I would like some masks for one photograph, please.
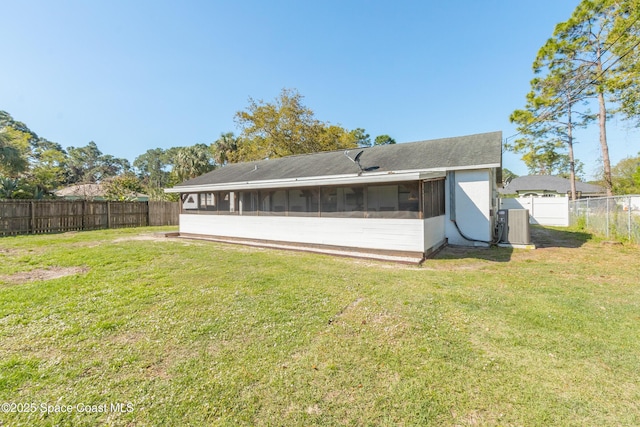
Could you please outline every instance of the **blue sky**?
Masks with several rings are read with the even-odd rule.
[[[551,34],[556,23],[567,20],[579,0],[536,0],[366,1],[362,0],[288,1],[132,1],[4,0],[2,7],[3,64],[0,68],[0,106],[40,135],[65,146],[83,146],[93,140],[103,152],[132,160],[149,149],[214,142],[222,132],[239,132],[233,120],[234,113],[247,107],[249,97],[272,102],[283,88],[297,88],[318,119],[351,128],[362,127],[371,135],[390,134],[399,143],[501,130],[505,138],[516,132],[507,118],[514,109],[523,107],[532,74],[531,65],[537,51]],[[625,123],[611,122],[610,145],[612,163],[640,151],[637,131],[628,130]],[[599,146],[596,128],[580,134],[576,156],[584,162],[588,179],[597,170]],[[527,171],[516,155],[505,153],[504,166],[521,175]]]

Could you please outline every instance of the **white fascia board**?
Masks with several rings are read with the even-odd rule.
[[[463,166],[451,168],[448,168],[449,171],[464,170],[480,170],[485,169],[500,168],[502,164],[498,163],[493,163],[495,164],[474,165],[470,166]]]
[[[343,175],[323,176],[255,181],[215,184],[207,184],[187,186],[181,186],[165,189],[164,193],[186,193],[210,191],[227,191],[252,190],[320,186],[362,184],[377,184],[419,180],[444,177],[448,170],[483,169],[494,167],[499,167],[499,165],[480,165],[468,167],[424,169],[368,173]]]
[[[402,171],[401,173],[391,172],[387,172],[374,174],[350,175],[343,175],[299,178],[242,182],[218,184],[208,184],[189,186],[180,186],[163,190],[168,193],[186,193],[191,192],[214,191],[256,190],[263,189],[292,188],[301,187],[339,185],[378,183],[385,183],[418,180],[420,177],[418,172],[412,172]]]

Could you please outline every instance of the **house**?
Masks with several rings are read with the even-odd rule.
[[[447,243],[459,245],[486,245],[494,238],[494,216],[497,204],[497,185],[501,171],[502,136],[501,131],[474,135],[341,151],[324,152],[227,165],[166,190],[171,193],[180,193],[182,204],[179,233],[183,237],[212,239],[220,241],[412,262],[421,260]]]
[[[106,200],[106,189],[102,183],[88,183],[86,184],[76,184],[54,191],[54,194],[58,197],[68,200],[95,200],[97,201]],[[149,201],[149,196],[141,193],[131,193],[128,199],[136,201]]]
[[[503,195],[516,195],[519,197],[527,197],[531,196],[538,197],[565,197],[570,195],[571,187],[570,180],[559,176],[543,175],[530,175],[515,178],[504,185],[500,192]],[[606,191],[603,187],[591,184],[576,181],[576,190],[578,194],[578,198],[595,197],[606,197]]]

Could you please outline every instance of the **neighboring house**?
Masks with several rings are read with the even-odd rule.
[[[571,187],[570,180],[561,177],[548,175],[530,175],[515,178],[509,182],[504,184],[503,188],[499,190],[502,195],[516,195],[519,197],[527,197],[531,196],[538,197],[565,197],[570,195]],[[606,191],[603,187],[591,184],[576,181],[576,189],[578,198],[599,197],[606,197]]]
[[[485,245],[494,238],[494,215],[497,205],[497,182],[501,169],[502,137],[501,131],[468,136],[340,151],[325,152],[234,164],[230,164],[166,190],[171,193],[180,193],[183,207],[179,231],[181,236],[266,246],[406,261],[419,261],[448,243],[463,245]]]
[[[102,184],[92,183],[86,184],[77,184],[57,190],[53,193],[58,197],[70,200],[97,200],[95,201],[105,200],[106,190]],[[148,201],[150,196],[140,193],[132,193],[129,198],[129,200],[140,201]]]

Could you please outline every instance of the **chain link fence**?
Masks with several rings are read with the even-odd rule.
[[[640,195],[628,195],[611,197],[584,199],[571,202],[569,206],[570,224],[607,238],[626,241],[633,243],[640,244]]]

